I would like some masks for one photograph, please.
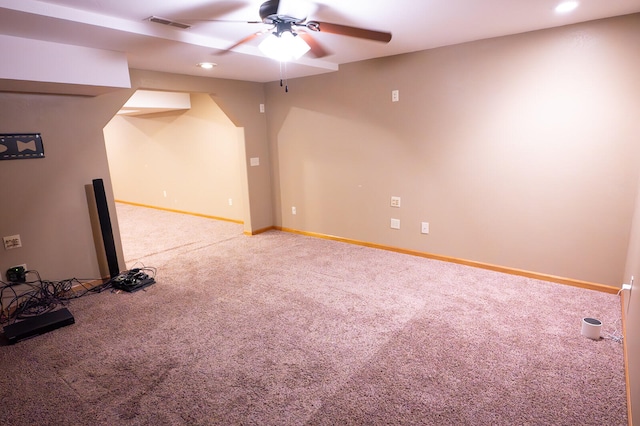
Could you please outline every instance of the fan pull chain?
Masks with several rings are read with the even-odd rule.
[[[288,82],[286,70],[286,61],[284,64],[284,78],[283,75],[283,62],[280,62],[280,87],[283,87],[283,82],[284,80],[285,93],[288,93]]]

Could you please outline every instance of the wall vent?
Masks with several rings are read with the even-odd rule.
[[[175,21],[168,19],[155,16],[152,16],[147,19],[148,21],[164,25],[175,27],[182,29],[187,29],[191,28],[191,25]]]

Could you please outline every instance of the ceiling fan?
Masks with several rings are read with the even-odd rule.
[[[273,25],[270,29],[256,32],[240,40],[222,51],[221,54],[229,52],[239,46],[265,34],[269,34],[259,47],[267,55],[283,61],[298,58],[308,51],[312,55],[317,58],[326,57],[329,53],[311,34],[316,32],[340,35],[387,43],[393,38],[391,33],[314,20],[307,21],[307,16],[299,17],[288,15],[281,12],[281,0],[267,0],[259,7],[259,15],[262,21],[240,21],[244,23]],[[267,52],[271,47],[271,53]],[[283,50],[287,51],[283,55]]]

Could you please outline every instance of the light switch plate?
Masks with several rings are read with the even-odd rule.
[[[429,234],[429,223],[427,222],[422,222],[421,225],[421,233],[424,234]]]

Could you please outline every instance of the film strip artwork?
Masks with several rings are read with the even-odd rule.
[[[42,140],[40,133],[23,134],[0,134],[0,160],[22,159],[39,158],[44,158],[44,152]]]

